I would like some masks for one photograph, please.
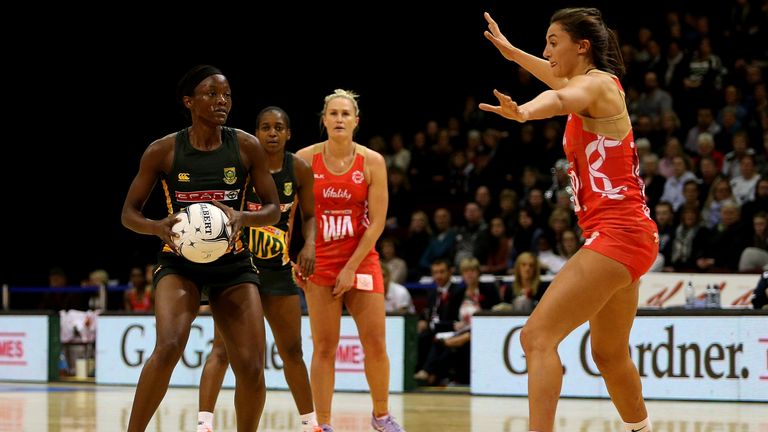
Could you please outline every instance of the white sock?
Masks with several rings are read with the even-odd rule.
[[[203,424],[212,426],[213,417],[213,413],[211,412],[202,411],[198,413],[198,424]]]
[[[317,421],[315,411],[309,413],[300,415],[300,419],[303,431],[304,432],[311,432],[314,426],[319,426]]]
[[[646,419],[636,423],[624,423],[626,432],[652,432],[652,428],[651,423],[648,416]]]

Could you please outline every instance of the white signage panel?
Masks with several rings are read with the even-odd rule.
[[[153,316],[124,316],[104,315],[99,317],[96,347],[96,382],[100,384],[137,384],[142,367],[155,347],[155,320]],[[367,391],[368,387],[364,372],[363,351],[354,321],[350,316],[343,316],[341,322],[341,334],[336,356],[336,390]],[[210,351],[213,337],[213,319],[209,316],[200,316],[195,319],[182,357],[173,372],[170,382],[170,386],[198,386],[206,357]],[[387,349],[390,361],[390,392],[403,392],[404,333],[405,317],[386,317]],[[278,353],[271,330],[267,324],[265,375],[267,389],[288,389],[283,372],[283,363]],[[302,321],[302,345],[304,360],[309,370],[313,353],[309,317],[303,316]],[[225,376],[223,387],[234,388],[234,375],[230,367]]]
[[[645,397],[653,399],[676,399],[746,401],[768,401],[768,316],[721,316],[640,316],[635,319],[628,349],[641,377]],[[473,319],[471,390],[473,394],[527,395],[527,367],[519,336],[527,317],[509,317],[477,316]],[[558,351],[565,370],[561,395],[575,397],[609,397],[604,383],[592,359],[588,324],[584,324],[571,333],[561,344]]]
[[[0,381],[34,381],[47,382],[49,369],[49,315],[1,315],[0,320]]]

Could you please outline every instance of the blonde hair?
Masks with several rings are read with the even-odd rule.
[[[415,216],[423,220],[425,227],[424,231],[430,236],[432,236],[433,232],[430,223],[429,217],[425,212],[421,210],[416,210],[418,211],[414,211],[411,215],[411,220]]]
[[[89,273],[89,283],[96,285],[101,285],[99,284],[107,285],[109,281],[109,275],[107,271],[103,269],[96,269]]]
[[[340,89],[335,89],[334,92],[326,96],[324,100],[324,104],[323,109],[321,113],[321,117],[325,115],[329,102],[337,98],[344,98],[350,101],[354,108],[356,117],[357,115],[358,117],[360,112],[357,100],[360,96],[354,92],[350,90]]]
[[[464,272],[466,270],[475,270],[480,271],[480,264],[478,260],[476,258],[472,257],[473,258],[466,258],[461,260],[460,265],[460,272]]]
[[[534,269],[533,274],[533,278],[531,282],[531,294],[536,296],[541,280],[540,276],[541,272],[541,268],[537,256],[530,252],[526,251],[518,255],[514,267],[514,272],[513,291],[516,296],[521,294],[523,290],[521,269],[522,267],[522,263],[521,258],[524,258],[533,260]]]

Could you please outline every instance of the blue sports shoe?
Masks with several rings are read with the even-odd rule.
[[[323,424],[319,425],[319,430],[322,432],[333,432],[333,428],[331,425],[327,424]]]

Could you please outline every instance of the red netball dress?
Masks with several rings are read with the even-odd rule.
[[[362,236],[369,226],[368,213],[368,184],[365,173],[366,157],[367,148],[356,145],[355,155],[351,166],[345,171],[340,173],[332,171],[326,166],[323,155],[324,144],[316,144],[312,160],[312,168],[314,176],[315,213],[317,226],[316,241],[316,257],[315,270],[309,279],[316,285],[334,287],[337,276],[356,249]],[[360,290],[384,293],[383,279],[377,251],[373,247],[360,264],[356,271],[354,287]]]
[[[629,117],[625,106],[623,112],[611,118],[595,119],[576,114],[569,114],[563,144],[569,164],[568,173],[571,181],[574,209],[586,240],[584,246],[625,264],[635,281],[648,270],[658,255],[658,235],[656,225],[651,218],[644,195],[644,184],[639,174],[639,163]],[[616,83],[618,91],[624,99],[623,90],[617,77],[610,75]],[[594,70],[589,73],[605,73]]]

